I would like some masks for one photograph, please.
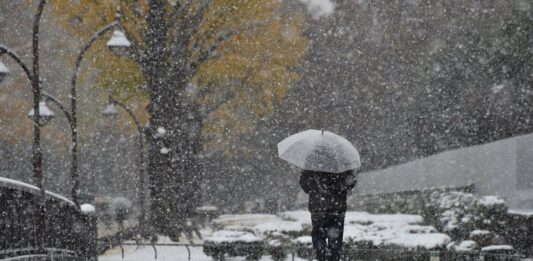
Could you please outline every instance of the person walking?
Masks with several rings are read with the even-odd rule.
[[[341,259],[342,253],[342,248],[344,224],[344,220],[347,207],[346,202],[347,192],[354,188],[356,184],[356,179],[354,170],[349,170],[342,173],[332,173],[303,170],[300,176],[299,183],[305,193],[309,194],[309,203],[308,208],[311,213],[312,229],[312,242],[318,261],[337,261]]]
[[[340,136],[324,130],[307,130],[287,137],[277,145],[280,158],[302,169],[299,182],[305,193],[309,194],[309,209],[313,228],[312,233],[313,246],[319,261],[337,261],[341,259],[345,212],[347,208],[346,199],[348,191],[354,188],[356,181],[355,169],[360,167],[360,157],[358,152],[351,142]]]

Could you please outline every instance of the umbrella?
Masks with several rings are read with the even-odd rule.
[[[339,173],[360,167],[360,157],[358,152],[351,142],[340,136],[328,131],[312,130],[308,130],[289,136],[278,144],[278,153],[280,158],[294,165],[303,169],[322,172]]]

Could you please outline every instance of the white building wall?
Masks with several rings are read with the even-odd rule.
[[[533,134],[516,137],[482,145],[448,151],[425,158],[384,169],[360,174],[356,194],[372,194],[416,190],[440,187],[452,187],[465,186],[471,184],[475,185],[478,193],[484,195],[498,195],[504,197],[512,207],[517,208],[525,207],[533,208],[533,178],[528,178],[533,176]],[[517,181],[529,180],[530,184],[518,185]],[[361,156],[364,162],[364,155]]]

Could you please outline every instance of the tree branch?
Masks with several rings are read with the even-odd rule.
[[[203,49],[198,56],[196,60],[192,61],[190,64],[190,74],[195,74],[201,64],[213,58],[219,57],[216,54],[217,49],[223,44],[223,42],[234,36],[235,34],[248,31],[254,30],[258,28],[263,26],[267,26],[273,20],[271,19],[264,22],[256,22],[248,24],[240,28],[236,29],[229,29],[222,32],[217,35],[217,38],[213,44],[207,48]]]
[[[9,48],[1,44],[0,45],[0,57],[2,54],[6,54],[9,56],[22,68],[26,75],[28,80],[31,82],[32,82],[33,76],[30,70],[17,54]]]
[[[128,58],[139,64],[140,64],[144,63],[145,59],[146,59],[144,50],[141,48],[140,44],[126,28],[124,28],[124,32],[129,41],[130,41],[131,45],[127,53],[126,53]]]

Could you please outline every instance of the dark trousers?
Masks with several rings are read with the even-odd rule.
[[[319,261],[336,261],[340,260],[342,252],[344,221],[345,216],[344,213],[311,213],[312,227],[312,243]]]

